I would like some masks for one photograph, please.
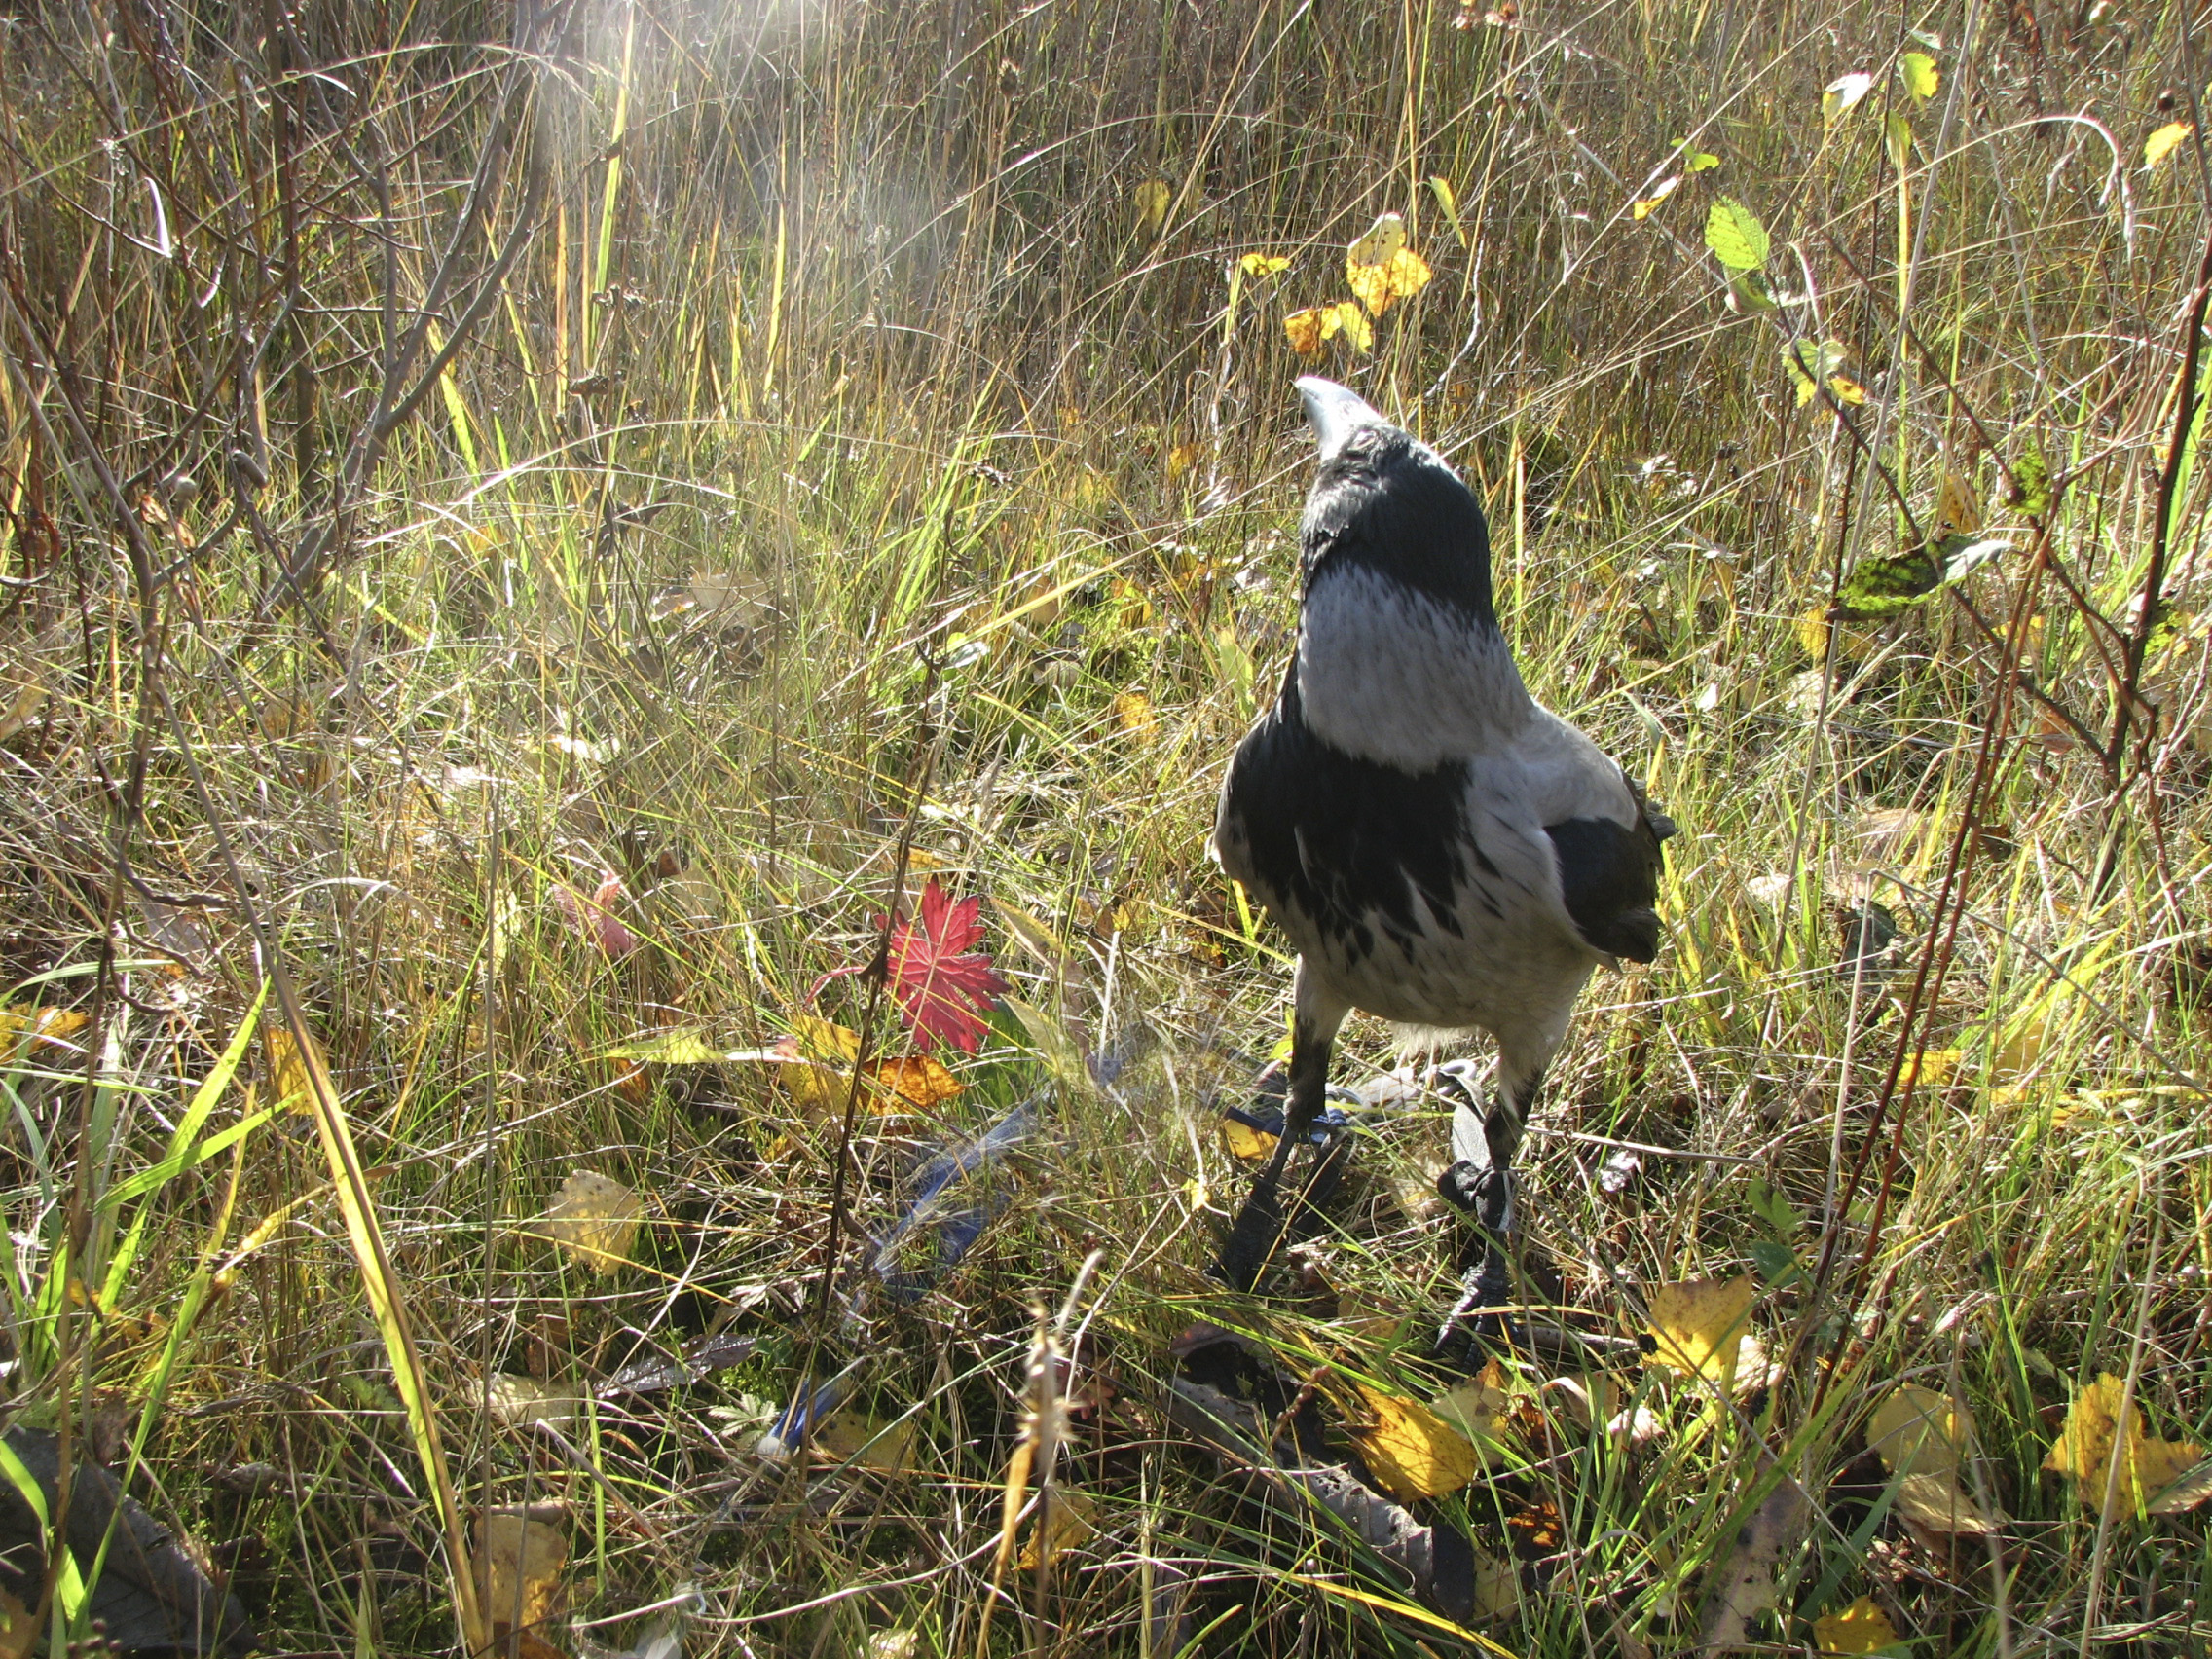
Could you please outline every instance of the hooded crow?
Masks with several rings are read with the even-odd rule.
[[[1223,868],[1265,905],[1298,948],[1285,1129],[1232,1229],[1216,1271],[1234,1288],[1252,1288],[1281,1237],[1283,1167],[1323,1109],[1332,1041],[1353,1008],[1410,1026],[1492,1033],[1500,1061],[1488,1104],[1456,1112],[1453,1161],[1438,1186],[1482,1231],[1461,1266],[1463,1294],[1442,1333],[1445,1344],[1498,1327],[1476,1312],[1508,1300],[1515,1223],[1511,1165],[1531,1102],[1594,968],[1654,959],[1661,937],[1655,903],[1664,840],[1676,828],[1584,733],[1531,700],[1493,612],[1487,525],[1475,496],[1442,458],[1339,384],[1309,376],[1296,383],[1318,444],[1318,469],[1301,521],[1302,605],[1298,644],[1276,700],[1234,752],[1219,802],[1214,846]]]

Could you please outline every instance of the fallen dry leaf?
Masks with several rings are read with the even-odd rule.
[[[1473,1446],[1479,1468],[1490,1468],[1508,1451],[1504,1441],[1505,1423],[1515,1405],[1505,1385],[1506,1380],[1498,1360],[1491,1359],[1480,1374],[1454,1386],[1432,1400],[1431,1409],[1438,1419],[1460,1432]]]
[[[512,1631],[541,1625],[562,1615],[565,1600],[562,1581],[568,1549],[563,1511],[556,1505],[535,1505],[525,1508],[498,1508],[479,1517],[475,1530],[474,1569],[485,1614],[497,1626]]]
[[[1896,1509],[1910,1520],[1939,1533],[1986,1535],[1997,1529],[1960,1483],[1964,1460],[1971,1452],[1973,1423],[1963,1406],[1933,1390],[1915,1384],[1900,1384],[1886,1397],[1868,1426],[1868,1442],[1894,1480]]]
[[[489,1412],[496,1420],[508,1427],[525,1427],[539,1420],[555,1427],[565,1427],[573,1422],[581,1406],[575,1389],[526,1376],[502,1373],[491,1378],[487,1390]]]
[[[2129,1401],[2122,1411],[2125,1388],[2120,1379],[2108,1371],[2076,1395],[2060,1435],[2043,1467],[2072,1477],[2083,1507],[2100,1509],[2107,1521],[2127,1514],[2178,1513],[2212,1495],[2212,1482],[2198,1466],[2204,1452],[2194,1443],[2162,1441],[2143,1434],[2140,1411]]]
[[[1352,1437],[1368,1469],[1384,1492],[1402,1503],[1455,1492],[1473,1480],[1481,1465],[1474,1444],[1452,1424],[1422,1405],[1360,1385],[1358,1392],[1365,1407],[1374,1419],[1372,1426],[1352,1428]]]
[[[569,1177],[533,1229],[558,1245],[568,1256],[604,1274],[627,1264],[645,1209],[636,1193],[613,1178],[592,1170],[577,1170]]]
[[[1757,1279],[1748,1274],[1731,1279],[1703,1279],[1659,1285],[1650,1295],[1650,1331],[1658,1346],[1653,1360],[1680,1373],[1732,1384],[1741,1346],[1758,1292]]]
[[[814,1446],[836,1461],[849,1462],[875,1473],[890,1476],[903,1474],[911,1465],[919,1425],[912,1416],[903,1416],[887,1422],[849,1405],[825,1419],[813,1436]]]
[[[1055,1486],[1051,1493],[1046,1558],[1049,1564],[1070,1549],[1078,1547],[1096,1534],[1095,1501],[1083,1492]],[[1033,1525],[1030,1539],[1025,1543],[1017,1565],[1022,1571],[1034,1571],[1038,1566],[1036,1532]]]
[[[82,1011],[44,1006],[0,1007],[0,1053],[13,1057],[15,1049],[28,1036],[36,1049],[57,1044],[89,1026],[91,1016]]]
[[[1139,743],[1150,743],[1158,734],[1159,721],[1153,702],[1145,692],[1132,689],[1117,694],[1110,705],[1118,729],[1124,735]]]
[[[1897,1633],[1884,1613],[1869,1597],[1862,1596],[1852,1604],[1838,1612],[1824,1615],[1814,1622],[1814,1634],[1821,1653],[1842,1655],[1871,1655],[1898,1641]]]

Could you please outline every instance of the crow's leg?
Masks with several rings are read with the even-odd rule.
[[[1565,1010],[1558,1017],[1513,1043],[1501,1042],[1497,1077],[1486,1102],[1463,1064],[1446,1069],[1441,1077],[1464,1100],[1455,1111],[1454,1161],[1437,1183],[1440,1195],[1471,1217],[1476,1229],[1457,1260],[1462,1292],[1439,1332],[1437,1353],[1473,1362],[1487,1344],[1511,1338],[1514,1327],[1504,1309],[1514,1302],[1515,1257],[1519,1229],[1513,1162],[1546,1068],[1565,1034]]]
[[[1248,1291],[1256,1284],[1281,1238],[1285,1225],[1280,1187],[1293,1149],[1304,1142],[1325,1106],[1327,1074],[1333,1041],[1347,1014],[1349,1006],[1322,987],[1303,957],[1295,975],[1291,1057],[1283,1132],[1267,1166],[1255,1182],[1231,1230],[1216,1267],[1217,1275],[1233,1289]]]

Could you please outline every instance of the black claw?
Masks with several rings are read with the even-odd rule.
[[[1467,1272],[1462,1278],[1463,1292],[1441,1327],[1433,1351],[1437,1358],[1461,1365],[1469,1372],[1477,1371],[1492,1353],[1517,1346],[1517,1323],[1498,1309],[1512,1301],[1511,1273],[1504,1251],[1493,1247],[1485,1250],[1481,1266]]]
[[[1214,1267],[1214,1275],[1233,1290],[1246,1294],[1254,1288],[1270,1257],[1275,1252],[1284,1231],[1277,1195],[1271,1184],[1265,1191],[1255,1187],[1235,1221]]]

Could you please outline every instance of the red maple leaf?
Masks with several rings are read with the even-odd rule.
[[[893,926],[886,960],[888,988],[896,998],[919,1047],[925,1050],[940,1039],[968,1053],[977,1051],[988,1027],[983,1015],[1010,987],[986,954],[969,949],[981,938],[980,898],[973,897],[953,903],[933,876],[920,896],[919,925],[904,919]]]

